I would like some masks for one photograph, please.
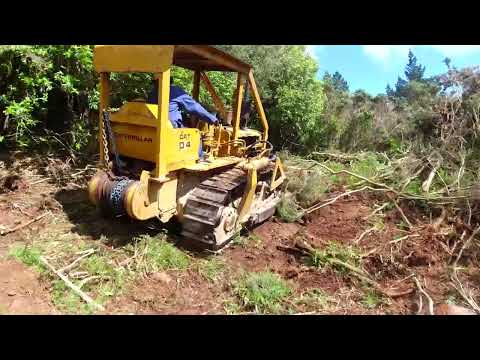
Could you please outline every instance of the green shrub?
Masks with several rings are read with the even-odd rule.
[[[259,273],[249,273],[244,276],[234,284],[234,292],[240,299],[244,307],[249,310],[253,310],[260,313],[268,313],[279,312],[282,306],[282,302],[291,294],[291,289],[285,281],[276,274],[269,272],[261,272]]]
[[[289,223],[294,222],[301,218],[303,214],[298,208],[298,207],[294,200],[290,198],[285,197],[281,199],[281,200],[277,206],[277,209],[276,209],[278,217],[282,220]]]
[[[319,201],[323,196],[323,194],[328,190],[328,185],[325,177],[317,173],[308,175],[306,183],[298,193],[296,197],[301,207],[304,208],[308,207]]]
[[[344,263],[359,267],[361,263],[361,256],[357,248],[351,246],[347,246],[334,242],[330,242],[326,248],[322,249],[317,249],[308,257],[308,263],[313,266],[323,269],[329,267],[341,273],[348,273],[349,270],[334,261],[338,260]]]

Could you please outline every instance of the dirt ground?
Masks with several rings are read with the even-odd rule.
[[[449,256],[442,243],[446,240],[433,233],[428,220],[405,209],[418,226],[424,224],[417,237],[401,239],[403,234],[398,226],[399,214],[394,210],[387,211],[382,229],[369,232],[358,241],[361,234],[373,226],[369,216],[381,202],[371,195],[357,193],[309,215],[304,223],[282,223],[276,218],[261,225],[252,231],[256,240],[243,245],[232,244],[215,256],[225,263],[224,272],[216,282],[208,281],[193,268],[182,271],[170,270],[149,274],[131,282],[122,293],[107,302],[105,311],[98,313],[129,314],[221,314],[226,312],[226,304],[232,301],[231,279],[240,272],[257,272],[269,270],[280,275],[292,288],[296,297],[318,288],[328,296],[328,305],[320,309],[298,302],[292,305],[295,313],[348,314],[415,314],[418,309],[419,293],[412,279],[412,274],[423,280],[423,287],[436,306],[456,297],[449,283],[446,264]],[[0,237],[0,314],[56,314],[61,313],[52,303],[48,285],[36,271],[8,255],[13,245],[25,244],[39,236],[53,231],[94,243],[106,237],[113,251],[127,245],[135,236],[146,233],[153,234],[159,230],[124,219],[111,220],[100,218],[94,207],[88,203],[85,188],[86,178],[68,177],[59,183],[58,179],[51,179],[34,165],[35,161],[26,159],[9,166],[4,165],[0,177],[4,179],[13,174],[19,177],[7,183],[3,180],[0,198],[0,229],[4,232],[26,223],[44,213],[48,213],[45,217],[25,227]],[[356,277],[342,275],[331,268],[319,269],[308,265],[303,255],[293,250],[299,237],[321,250],[331,242],[356,247],[361,251],[364,268],[381,286],[397,295],[382,299],[371,306],[365,305],[365,295],[368,290]],[[478,271],[472,268],[468,284],[478,288]],[[202,254],[193,253],[194,257],[202,258]],[[87,171],[83,175],[93,174]]]

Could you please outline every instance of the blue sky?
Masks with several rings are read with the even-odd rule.
[[[469,66],[480,65],[480,45],[311,45],[307,47],[307,51],[319,64],[318,78],[321,78],[326,71],[332,72],[339,71],[347,81],[351,92],[361,88],[373,95],[385,92],[385,88],[388,83],[393,87],[397,80],[398,76],[404,76],[403,72],[408,59],[408,52],[411,48],[419,62],[426,67],[425,77],[432,76],[446,71],[446,67],[442,60],[447,56],[451,58],[452,64],[458,68]]]

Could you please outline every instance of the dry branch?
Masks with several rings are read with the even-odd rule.
[[[367,216],[362,219],[365,220],[366,220],[373,216],[377,213],[384,209],[384,208],[388,206],[389,202],[386,202],[379,207],[380,208],[375,209],[372,213]]]
[[[389,191],[386,189],[377,189],[367,186],[362,187],[362,188],[354,190],[350,190],[335,197],[331,199],[327,202],[322,204],[316,204],[309,208],[305,210],[304,214],[308,214],[314,211],[318,210],[335,202],[339,199],[346,196],[350,195],[354,193],[360,192],[368,189],[374,191]]]
[[[330,258],[329,262],[340,266],[351,271],[354,276],[367,283],[374,287],[378,291],[388,297],[392,298],[402,296],[408,294],[412,290],[400,292],[393,292],[386,290],[377,282],[370,278],[370,274],[365,271],[364,270],[335,258]],[[295,246],[307,255],[311,255],[315,254],[316,249],[309,244],[303,240],[295,242]]]
[[[462,255],[464,250],[469,246],[473,239],[477,234],[480,230],[480,226],[478,226],[472,233],[471,235],[464,244],[460,250],[456,259],[453,265],[454,268],[456,268],[459,261]]]
[[[21,224],[11,229],[3,230],[0,233],[1,236],[6,235],[26,227],[37,221],[41,220],[44,217],[50,213],[51,212],[47,212],[43,214],[27,222],[28,223]]]
[[[63,273],[67,272],[71,270],[83,259],[93,254],[96,251],[93,249],[88,249],[84,254],[75,260],[70,264],[58,270],[59,272]]]
[[[52,179],[49,177],[47,178],[41,179],[33,182],[28,185],[32,186],[30,185],[34,185],[47,181]]]
[[[61,279],[70,288],[87,303],[91,305],[100,310],[104,311],[106,309],[101,305],[96,303],[90,296],[85,293],[78,287],[69,280],[67,276],[60,272],[55,269],[44,257],[40,257],[40,261],[49,269]]]
[[[433,305],[434,305],[432,298],[429,296],[427,292],[423,289],[418,280],[414,275],[413,278],[413,279],[417,287],[421,293],[422,294],[427,298],[429,306],[429,315],[434,315]],[[419,310],[418,314],[421,310],[421,306],[419,306]],[[420,305],[421,303],[421,295],[420,297]]]
[[[409,228],[410,229],[412,229],[413,226],[404,213],[400,206],[398,205],[396,201],[393,201],[394,204],[397,209]]]
[[[447,214],[445,207],[442,207],[442,211],[440,216],[433,222],[432,226],[436,232],[438,230],[440,226],[443,222],[444,221]]]
[[[361,235],[356,239],[353,242],[356,244],[360,243],[361,240],[368,234],[377,229],[376,228],[375,226],[374,226],[370,228],[361,233]]]
[[[356,174],[347,170],[343,170],[335,171],[331,169],[327,166],[319,162],[313,160],[309,160],[307,161],[313,162],[318,166],[319,166],[331,173],[332,175],[336,175],[344,173],[354,177],[358,178],[375,186],[386,189],[395,193],[398,193],[394,189],[385,184],[379,183],[376,182],[370,179],[358,174]]]

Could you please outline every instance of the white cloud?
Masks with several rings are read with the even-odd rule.
[[[395,57],[406,57],[408,53],[409,49],[413,48],[413,46],[407,45],[364,45],[363,48],[364,53],[371,58],[376,61],[382,63],[386,65]]]
[[[387,66],[397,57],[406,58],[409,50],[422,47],[430,48],[440,53],[444,56],[453,57],[460,57],[478,53],[480,53],[480,45],[364,45],[363,50],[365,54],[375,61],[381,63],[385,66]]]
[[[324,45],[307,45],[305,51],[306,53],[319,63],[319,59],[318,52],[322,51],[325,47]]]
[[[444,56],[455,57],[459,57],[469,55],[480,52],[480,45],[428,45],[432,48],[443,54]]]

